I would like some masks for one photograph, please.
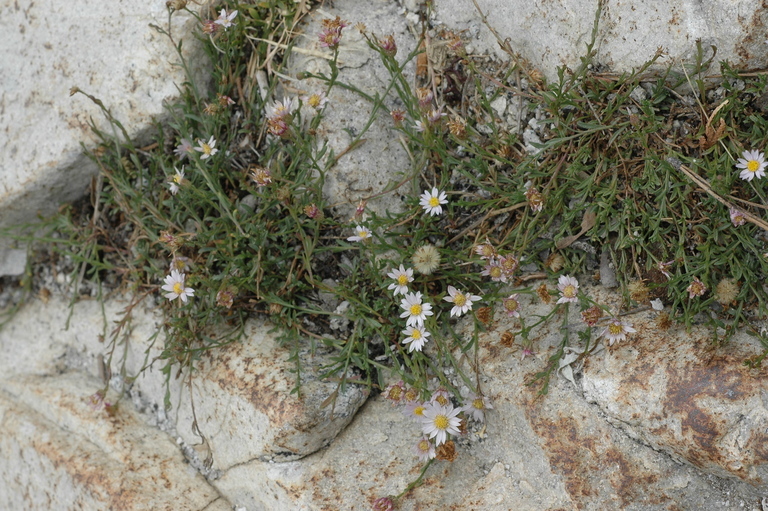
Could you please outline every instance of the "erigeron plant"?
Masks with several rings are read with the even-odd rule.
[[[180,103],[170,106],[171,122],[157,127],[155,149],[136,147],[105,107],[105,113],[120,137],[97,131],[104,144],[89,154],[102,168],[102,185],[93,199],[97,209],[71,208],[47,224],[62,234],[58,249],[79,264],[73,271],[135,292],[133,305],[149,294],[162,302],[166,344],[158,361],[169,379],[181,368],[192,369],[201,352],[237,339],[248,316],[264,315],[281,328],[282,340],[295,351],[321,344],[335,351],[324,375],[346,385],[355,370],[357,383],[381,390],[413,420],[414,459],[424,463],[420,476],[397,497],[383,497],[374,505],[384,509],[419,484],[433,460],[451,461],[462,454],[460,440],[470,421],[493,420],[492,403],[479,386],[478,374],[467,374],[459,358],[479,352],[479,334],[492,325],[494,309],[514,320],[500,344],[521,354],[519,362],[536,366],[538,390],[546,393],[551,375],[560,368],[567,348],[578,344],[584,358],[598,344],[630,343],[635,332],[630,313],[646,306],[658,311],[657,328],[705,321],[724,341],[736,327],[765,316],[768,257],[760,212],[765,205],[763,140],[768,122],[754,111],[750,100],[766,93],[766,76],[744,77],[724,66],[719,100],[699,93],[699,109],[687,107],[680,120],[692,134],[674,128],[674,70],[659,78],[638,72],[619,77],[589,71],[590,45],[582,67],[546,85],[519,59],[490,70],[466,54],[458,36],[435,33],[452,51],[443,81],[411,85],[402,72],[419,51],[400,55],[394,35],[377,36],[357,25],[392,77],[384,93],[375,97],[342,83],[371,105],[371,118],[387,118],[406,142],[414,164],[388,191],[404,186],[410,201],[404,213],[380,217],[367,211],[365,197],[358,203],[354,219],[336,218],[321,194],[325,174],[334,170],[335,157],[313,137],[338,83],[337,52],[350,23],[337,17],[325,21],[317,39],[328,54],[329,73],[312,75],[326,87],[275,97],[277,74],[265,99],[256,89],[241,91],[234,85],[245,72],[252,51],[279,69],[278,57],[265,42],[280,27],[296,27],[300,13],[257,6],[216,12],[199,22],[212,61],[213,90],[206,96],[186,82]],[[588,248],[605,250],[614,260],[626,300],[619,310],[595,302],[584,290],[598,264]],[[489,105],[502,94],[520,103],[524,117],[539,114],[541,143],[532,154]],[[335,315],[317,305],[316,291],[330,292],[351,305],[343,315],[354,326],[336,333],[322,324]],[[561,318],[563,341],[552,349],[535,344],[537,327]],[[550,306],[546,315],[534,316],[520,304],[524,296]],[[113,356],[118,352],[124,320],[110,338]],[[343,251],[351,260],[345,272],[333,271]],[[458,320],[471,325],[466,339],[456,333]],[[647,99],[638,102],[630,93],[640,87]],[[324,277],[339,281],[334,289],[323,283]],[[363,129],[349,147],[353,149],[366,133]],[[398,383],[385,385],[391,371]],[[570,323],[576,309],[582,322]],[[728,128],[711,128],[720,119]]]

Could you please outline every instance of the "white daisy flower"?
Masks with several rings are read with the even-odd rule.
[[[449,296],[444,297],[443,299],[454,304],[453,308],[451,309],[450,316],[456,316],[458,317],[472,309],[473,302],[481,300],[481,296],[474,295],[467,293],[465,294],[459,291],[454,287],[449,285],[448,290]]]
[[[458,408],[454,408],[450,403],[448,406],[442,406],[438,404],[432,404],[425,409],[423,413],[422,424],[422,432],[431,439],[435,439],[435,444],[438,446],[446,442],[448,433],[457,437],[460,433],[459,428],[462,420],[457,416],[462,410]]]
[[[477,422],[484,422],[484,414],[486,410],[494,408],[490,403],[490,401],[487,397],[479,395],[473,392],[468,392],[465,398],[465,404],[461,409],[467,414],[471,414]]]
[[[347,238],[347,242],[348,241],[356,242],[363,241],[370,239],[372,235],[371,231],[366,227],[357,225],[355,228],[355,235]]]
[[[198,146],[194,148],[194,150],[203,153],[200,157],[201,160],[204,160],[216,154],[219,150],[215,148],[216,141],[212,135],[207,143],[202,140],[198,139]]]
[[[736,167],[742,170],[739,177],[744,180],[749,181],[756,177],[761,178],[765,176],[765,169],[768,164],[765,160],[764,154],[756,150],[752,151],[744,151],[742,154],[742,158],[739,158]]]
[[[177,194],[179,190],[179,186],[183,181],[185,176],[184,167],[180,170],[179,170],[174,167],[175,175],[171,177],[171,182],[169,183],[170,191],[173,195]]]
[[[226,10],[222,9],[218,18],[213,22],[221,26],[226,29],[230,27],[234,24],[232,22],[237,15],[239,11],[235,10],[228,14]]]
[[[401,313],[400,318],[407,318],[406,325],[409,326],[423,326],[427,316],[432,316],[431,304],[427,303],[422,303],[422,295],[419,291],[415,293],[407,293],[401,303],[401,307],[405,312]]]
[[[430,191],[425,191],[420,197],[420,204],[426,212],[432,216],[442,214],[442,205],[443,205],[448,203],[445,191],[441,192],[435,187]]]
[[[448,391],[443,388],[439,388],[431,395],[430,400],[431,403],[436,403],[443,406],[447,406],[452,403],[450,402],[451,395]]]
[[[422,420],[424,411],[429,404],[429,402],[414,401],[405,405],[403,410],[403,414],[407,417],[414,419],[420,422]]]
[[[422,351],[423,347],[427,340],[427,337],[431,335],[423,326],[409,326],[401,332],[407,336],[403,341],[403,344],[409,344],[409,353],[414,351]]]
[[[266,113],[268,118],[275,120],[284,118],[292,114],[298,107],[298,102],[297,98],[292,98],[284,97],[282,102],[276,100],[270,105],[266,106]]]
[[[179,298],[185,303],[188,301],[188,297],[194,296],[194,289],[185,287],[185,274],[181,273],[176,270],[172,270],[170,275],[164,279],[165,285],[161,287],[163,291],[168,291],[168,293],[164,295],[167,299],[172,300]]]
[[[559,304],[569,302],[578,302],[578,292],[579,284],[575,277],[568,276],[560,276],[558,282],[558,288],[561,292],[561,298],[555,303]]]
[[[424,436],[413,446],[414,453],[418,456],[420,461],[423,462],[435,458],[436,454],[434,444],[430,441],[428,437]]]
[[[319,111],[323,108],[328,101],[325,92],[314,93],[301,97],[302,102],[307,105],[313,108],[314,110]]]
[[[622,322],[617,318],[613,317],[610,321],[606,328],[600,335],[604,337],[609,341],[609,345],[613,345],[614,341],[621,341],[626,339],[626,333],[634,333],[637,331],[628,323]]]
[[[388,286],[388,290],[394,290],[394,296],[401,294],[405,295],[408,290],[408,284],[414,280],[413,275],[413,269],[409,268],[406,270],[401,263],[400,267],[387,274],[387,276],[395,281]]]

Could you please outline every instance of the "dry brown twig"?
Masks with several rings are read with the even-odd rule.
[[[674,158],[667,158],[667,162],[671,164],[676,169],[681,171],[690,179],[704,191],[720,203],[729,208],[736,208],[733,204],[715,192],[711,187],[708,182],[678,160]],[[747,221],[767,231],[768,231],[768,223],[747,211],[739,210]]]

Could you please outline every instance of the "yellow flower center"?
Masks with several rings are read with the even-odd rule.
[[[358,236],[361,238],[366,238],[369,236],[369,232],[366,230],[362,229],[358,231]]]
[[[175,183],[180,184],[183,178],[182,177],[180,174],[176,174],[175,176],[174,174],[173,180]]]
[[[201,146],[202,150],[203,148],[203,153],[207,155],[210,155],[212,151],[211,147],[206,143],[203,143]]]
[[[467,301],[467,300],[466,296],[461,293],[456,293],[453,298],[453,302],[456,306],[461,307],[465,305]]]
[[[448,400],[445,396],[441,395],[440,395],[434,399],[440,404],[440,405],[445,406],[448,404]]]
[[[758,161],[754,160],[748,160],[746,168],[751,172],[757,172],[759,168],[760,165]]]
[[[447,416],[440,414],[441,415],[437,415],[434,419],[434,424],[436,428],[443,430],[447,429],[449,425],[449,420]]]
[[[418,416],[423,416],[423,411],[424,413],[425,407],[422,405],[415,407],[413,413]]]
[[[504,302],[504,306],[507,311],[513,312],[517,310],[519,305],[517,301],[513,299],[509,299]]]
[[[499,278],[502,274],[502,270],[499,266],[495,266],[490,269],[489,274],[492,278]]]
[[[389,395],[390,399],[396,400],[400,400],[402,390],[400,386],[396,386],[391,389],[390,390]]]
[[[624,330],[623,325],[614,323],[613,323],[609,325],[608,329],[611,335],[620,335]]]
[[[472,405],[475,409],[481,410],[484,409],[484,404],[482,399],[480,398],[476,398],[478,399],[473,400]]]
[[[408,283],[408,276],[404,274],[403,274],[397,277],[397,283],[402,286],[407,285]]]
[[[430,444],[428,440],[423,440],[423,439],[419,442],[418,446],[419,450],[424,452],[428,452],[430,448]]]
[[[439,206],[440,204],[439,199],[436,197],[431,197],[429,200],[429,206],[433,208]]]
[[[422,336],[421,332],[417,329],[414,329],[412,333],[411,334],[412,339],[417,340],[421,338]]]
[[[308,102],[310,106],[315,107],[319,106],[320,102],[320,96],[317,94],[313,94],[308,98]]]
[[[183,286],[181,283],[177,282],[173,284],[173,292],[178,295],[179,295],[183,294],[184,290]]]
[[[568,284],[563,290],[563,295],[567,298],[574,298],[576,295],[576,288],[572,284]]]
[[[411,315],[415,316],[419,316],[422,312],[422,308],[421,304],[415,304],[411,306],[409,310]]]

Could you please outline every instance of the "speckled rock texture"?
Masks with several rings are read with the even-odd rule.
[[[768,64],[768,13],[762,0],[731,1],[723,0],[703,2],[699,0],[629,2],[621,0],[563,0],[551,1],[475,0],[502,40],[507,40],[511,49],[526,59],[551,80],[556,79],[558,66],[578,67],[590,41],[599,2],[602,6],[595,46],[595,63],[612,72],[630,72],[646,63],[662,47],[665,54],[656,67],[664,68],[674,61],[694,65],[696,60],[696,41],[701,40],[705,61],[714,55],[712,46],[718,48],[712,71],[718,72],[719,61],[728,60],[735,68],[746,70],[764,69]],[[437,20],[456,30],[462,30],[472,43],[475,51],[495,51],[501,53],[497,39],[483,23],[472,0],[444,0],[434,3]]]
[[[296,385],[296,362],[291,359],[290,349],[279,345],[273,334],[267,333],[273,326],[252,321],[247,327],[244,341],[227,345],[204,354],[198,362],[194,373],[180,396],[176,424],[180,435],[189,443],[200,442],[194,431],[199,430],[207,439],[213,454],[213,468],[221,470],[256,459],[264,461],[282,461],[298,459],[327,446],[350,421],[369,393],[358,385],[350,384],[342,391],[336,382],[319,380],[322,367],[331,363],[330,357],[319,348],[313,355],[306,348],[298,355],[302,379],[299,393],[291,393]],[[192,427],[196,418],[197,430]]]
[[[574,370],[574,383],[555,375],[545,397],[529,384],[561,339],[560,318],[531,332],[537,354],[520,361],[520,353],[499,341],[505,331],[514,329],[514,321],[498,314],[488,331],[479,333],[480,386],[493,403],[486,425],[473,424],[457,444],[457,461],[436,463],[426,474],[425,484],[402,500],[400,510],[449,508],[494,510],[584,509],[758,511],[766,456],[759,436],[765,432],[760,372],[752,373],[740,365],[743,357],[756,352],[756,342],[740,332],[729,345],[713,349],[705,337],[688,336],[683,328],[673,327],[662,337],[692,348],[653,344],[653,310],[627,317],[639,330],[626,341],[592,354],[583,371]],[[146,371],[134,382],[130,396],[144,413],[120,424],[120,448],[143,458],[155,442],[178,443],[191,462],[180,471],[195,482],[199,476],[192,467],[202,468],[215,490],[233,505],[251,510],[366,510],[377,496],[400,493],[422,468],[411,450],[421,428],[380,396],[361,406],[366,394],[353,385],[338,397],[334,411],[322,404],[337,385],[308,376],[326,355],[302,356],[305,377],[302,397],[289,393],[295,381],[288,349],[278,347],[265,324],[250,323],[245,344],[231,344],[203,356],[191,380],[184,374],[171,380],[172,409],[163,412],[164,383],[158,366]],[[77,303],[69,330],[62,330],[68,315],[67,301],[54,297],[46,304],[33,300],[0,333],[0,349],[15,356],[2,358],[1,408],[6,434],[0,444],[0,471],[19,470],[18,444],[32,467],[46,466],[45,480],[65,481],[51,489],[33,475],[44,469],[32,468],[8,487],[9,499],[23,498],[27,487],[35,499],[73,499],[87,509],[92,498],[107,499],[126,469],[122,463],[100,467],[109,477],[109,489],[95,491],[73,479],[67,464],[49,462],[50,449],[33,438],[55,439],[56,450],[99,460],[107,455],[90,452],[110,417],[92,410],[86,399],[100,388],[98,355],[107,353],[99,339],[105,324],[98,301]],[[161,319],[151,311],[137,305],[128,342],[128,376],[144,363],[149,338]],[[611,307],[620,304],[619,294],[596,286],[586,292]],[[106,324],[112,325],[128,303],[113,299],[105,302]],[[521,303],[527,314],[544,315],[553,307],[528,298]],[[191,427],[190,388],[200,434]],[[163,473],[179,473],[178,462],[163,464]],[[472,323],[464,320],[456,325],[468,337]],[[118,413],[132,409],[131,398],[124,399]],[[155,431],[152,440],[132,431]],[[159,345],[148,351],[149,361],[158,355]],[[579,315],[572,312],[571,323],[579,329]],[[119,375],[119,362],[115,359],[112,374]],[[664,382],[677,371],[673,386]],[[151,425],[173,434],[170,439]],[[125,509],[148,509],[140,504]],[[105,507],[96,499],[93,508]]]
[[[0,381],[0,471],[0,509],[93,511],[102,509],[123,510],[223,511],[231,509],[231,505],[201,476],[189,468],[176,445],[167,435],[145,423],[129,402],[123,401],[109,413],[103,408],[94,407],[88,397],[100,389],[99,381],[81,374],[72,373],[63,375],[17,377]]]
[[[560,318],[531,332],[536,354],[522,361],[516,348],[501,344],[503,332],[514,329],[515,320],[499,314],[486,332],[479,334],[478,364],[482,391],[491,398],[494,409],[488,412],[487,425],[471,424],[467,435],[457,441],[458,458],[453,462],[438,462],[429,469],[422,485],[400,501],[398,509],[408,511],[422,509],[531,510],[599,510],[614,509],[644,511],[695,510],[712,511],[761,510],[759,494],[751,482],[732,477],[719,478],[723,471],[668,455],[618,428],[611,409],[598,406],[584,398],[582,386],[593,366],[609,362],[616,352],[646,343],[649,329],[640,328],[628,341],[594,352],[584,373],[575,367],[573,383],[554,375],[547,395],[538,395],[538,387],[528,385],[562,339]],[[403,415],[400,409],[378,396],[366,403],[348,427],[327,448],[295,462],[279,463],[250,462],[231,468],[213,483],[222,494],[250,510],[367,510],[377,497],[399,494],[419,473],[422,466],[410,449],[421,433],[418,425]],[[721,357],[717,371],[728,372],[738,367],[740,349],[750,351],[755,343],[740,333],[730,347],[719,348],[732,356]],[[586,291],[604,304],[619,305],[620,294],[594,286]],[[545,315],[553,306],[528,298],[520,302],[527,315]],[[648,311],[626,318],[637,326],[652,322],[655,312]],[[681,343],[688,342],[684,328],[673,327],[667,335]],[[688,438],[670,439],[677,449],[688,452]],[[571,311],[570,321],[574,329],[583,327],[578,312]],[[468,319],[456,325],[468,337],[473,327]],[[717,401],[724,413],[735,404],[724,396]],[[607,373],[606,380],[614,386],[627,376]],[[669,364],[685,362],[686,354],[679,360],[668,351]],[[681,385],[680,392],[696,392],[696,383],[691,389]],[[701,433],[709,436],[708,425],[703,423]]]
[[[92,146],[96,139],[89,125],[92,120],[101,129],[112,132],[98,107],[82,95],[70,96],[70,88],[78,87],[102,100],[131,136],[140,141],[154,118],[162,115],[164,102],[179,96],[176,86],[185,80],[173,43],[149,25],[168,27],[168,13],[165,0],[152,0],[148,2],[34,1],[0,0],[1,17],[0,60],[0,133],[3,139],[3,149],[0,153],[0,228],[36,220],[38,213],[49,215],[62,203],[78,198],[87,192],[91,177],[97,172],[96,164],[84,156],[81,143]],[[184,55],[201,86],[207,79],[203,71],[205,60],[201,45],[190,34],[197,21],[187,13],[176,13],[171,20],[174,37],[184,39]],[[0,248],[0,273],[18,274],[18,265],[4,265],[4,243]]]
[[[403,73],[410,84],[414,82],[415,60],[405,63],[406,58],[416,45],[416,40],[405,19],[399,15],[397,3],[387,0],[375,0],[363,2],[352,0],[340,0],[314,11],[304,27],[305,37],[299,39],[299,45],[302,49],[331,56],[331,50],[319,46],[318,35],[322,29],[321,19],[339,16],[350,22],[350,26],[344,29],[339,51],[340,72],[338,81],[352,85],[371,97],[383,96],[388,89],[389,95],[382,108],[375,113],[373,122],[361,138],[365,141],[350,150],[350,145],[366,127],[374,105],[356,93],[337,86],[332,89],[318,134],[321,144],[324,140],[339,159],[326,176],[323,194],[341,217],[352,217],[359,201],[367,199],[368,210],[384,216],[387,211],[398,212],[402,210],[402,197],[412,191],[405,188],[386,195],[381,193],[416,171],[400,141],[391,130],[393,123],[389,114],[390,110],[402,107],[392,86],[392,79],[375,51],[370,49],[363,35],[353,26],[361,21],[369,28],[369,32],[380,38],[393,34],[398,48],[396,59],[403,65]],[[300,76],[305,72],[330,76],[328,60],[306,53],[296,52],[290,63],[291,74]],[[293,85],[301,88],[302,93],[324,91],[327,87],[320,79],[304,79]]]
[[[633,437],[669,455],[674,459],[687,462],[711,474],[745,481],[755,486],[755,495],[768,495],[768,382],[763,368],[749,368],[742,363],[761,354],[763,350],[759,343],[742,336],[736,341],[720,348],[713,347],[711,332],[704,328],[694,328],[689,332],[658,332],[651,323],[641,323],[632,342],[612,347],[603,357],[591,359],[586,364],[582,383],[586,398],[600,407],[611,421]]]

